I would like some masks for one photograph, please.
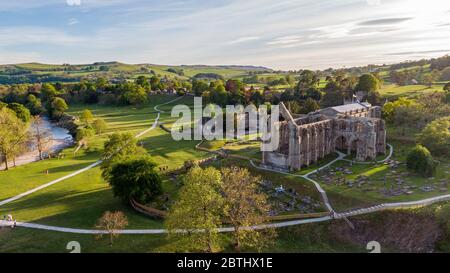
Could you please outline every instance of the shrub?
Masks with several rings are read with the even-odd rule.
[[[425,177],[429,177],[434,175],[436,168],[435,164],[431,155],[427,148],[420,145],[416,145],[410,152],[407,157],[407,169],[413,171]]]

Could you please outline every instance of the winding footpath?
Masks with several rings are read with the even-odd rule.
[[[7,204],[22,198],[29,195],[46,188],[63,181],[85,172],[101,164],[104,160],[99,160],[86,167],[74,172],[70,174],[49,182],[25,192],[5,200],[0,201],[0,206],[3,206]],[[157,108],[163,105],[165,105],[176,101],[184,97],[177,97],[177,98],[161,104],[155,106],[154,109],[157,112],[157,116],[151,127],[136,135],[135,137],[138,138],[146,134],[150,131],[155,129],[159,121],[161,112],[165,112]]]
[[[450,200],[450,194],[417,201],[393,203],[386,203],[367,208],[350,211],[342,213],[337,213],[333,210],[326,193],[317,181],[313,180],[309,176],[317,172],[330,166],[340,160],[347,161],[352,160],[344,159],[346,155],[337,151],[338,157],[325,165],[304,175],[300,175],[266,168],[257,165],[250,159],[250,163],[253,167],[263,170],[291,176],[300,177],[314,184],[316,188],[321,195],[323,201],[330,215],[325,217],[287,221],[277,222],[247,227],[243,227],[243,229],[254,229],[277,228],[330,221],[334,219],[345,219],[347,217],[370,213],[390,209],[400,209],[421,207],[436,203]],[[15,222],[17,227],[77,234],[107,234],[108,230],[70,228],[23,222]],[[0,201],[0,206],[7,204],[63,181],[94,168],[104,161],[99,159],[98,161],[84,168],[65,176],[47,183],[8,199]],[[125,229],[116,231],[119,234],[163,234],[167,233],[167,229]],[[161,114],[166,111],[158,110],[160,106],[166,105],[175,102],[183,97],[179,97],[175,99],[155,106],[154,109],[157,113],[155,120],[150,128],[134,136],[139,138],[157,127]],[[235,228],[229,227],[217,228],[217,232],[233,232]],[[393,147],[388,144],[390,151],[388,156],[383,160],[376,162],[382,163],[390,159],[393,153]],[[13,222],[0,220],[0,226],[14,226]],[[357,162],[351,161],[356,164],[371,164],[364,162]],[[179,230],[177,232],[183,233],[187,230]],[[202,230],[197,231],[202,233]]]

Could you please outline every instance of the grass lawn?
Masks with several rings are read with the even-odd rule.
[[[121,203],[119,199],[113,197],[110,187],[101,177],[100,168],[97,167],[88,171],[11,203],[0,207],[0,215],[12,213],[17,220],[67,227],[93,228],[98,218],[107,210],[121,210],[125,212],[130,222],[129,228],[162,228],[162,222],[153,220],[138,213]],[[71,108],[71,114],[78,115],[85,108],[91,109],[95,117],[103,117],[108,124],[108,132],[94,139],[89,143],[90,151],[81,150],[74,156],[71,147],[63,152],[67,155],[64,159],[51,159],[20,166],[9,171],[0,173],[0,196],[1,200],[5,199],[72,172],[98,160],[107,134],[115,132],[129,132],[136,133],[148,128],[152,125],[156,116],[153,106],[173,99],[173,97],[159,97],[151,104],[142,108],[123,107],[89,106],[80,105]],[[174,141],[168,133],[158,127],[139,138],[139,143],[145,147],[158,165],[174,169],[184,164],[185,160],[194,160],[207,156],[206,152],[196,151],[195,146],[199,141]],[[172,195],[175,188],[172,181],[165,177],[163,186],[166,192]],[[191,104],[191,98],[180,99],[181,103]],[[171,105],[160,107],[166,111],[170,111]],[[161,119],[170,117],[170,113],[163,113]],[[49,170],[49,175],[45,174],[45,170]]]
[[[17,220],[65,227],[82,228],[94,228],[97,219],[101,217],[104,212],[108,210],[113,211],[121,210],[126,214],[129,220],[129,228],[157,228],[161,227],[161,223],[150,219],[134,211],[127,206],[123,205],[119,199],[114,198],[111,190],[108,184],[101,177],[100,172],[100,168],[97,167],[86,172],[23,198],[8,204],[0,207],[0,215],[11,213]],[[171,183],[168,180],[163,183]]]
[[[449,164],[448,160],[444,159],[440,159],[441,162],[437,168],[437,174],[432,178],[425,178],[410,172],[406,168],[406,156],[412,145],[393,142],[394,150],[393,159],[403,163],[397,168],[391,169],[388,165],[382,164],[354,164],[350,166],[349,162],[340,161],[330,166],[333,168],[340,167],[344,167],[352,171],[352,174],[344,174],[338,170],[334,176],[344,176],[347,181],[351,180],[355,181],[359,175],[367,176],[371,180],[371,185],[365,184],[359,188],[355,183],[352,188],[345,185],[337,185],[334,183],[327,183],[320,177],[310,177],[319,181],[329,196],[332,206],[338,211],[346,210],[351,208],[362,207],[383,203],[393,202],[412,201],[450,193],[447,186],[447,191],[441,191],[436,189],[430,192],[424,192],[418,188],[425,185],[436,185],[437,189],[442,187],[438,184],[442,181],[450,181]],[[389,189],[392,185],[395,189],[398,187],[396,179],[400,177],[405,181],[403,185],[412,186],[411,190],[413,193],[409,195],[403,194],[396,196],[385,196],[380,190],[384,189],[385,177],[387,177],[386,184]]]
[[[424,85],[412,85],[400,86],[393,84],[389,84],[391,85],[386,85],[382,87],[379,91],[383,97],[390,99],[394,99],[400,97],[416,97],[423,94],[432,93],[437,91],[439,92],[443,91],[443,85],[439,84],[438,85],[434,85],[430,88]]]
[[[155,102],[141,109],[137,109],[129,107],[107,107],[95,105],[72,106],[70,110],[70,114],[77,116],[86,108],[91,109],[96,117],[103,117],[108,124],[108,131],[104,134],[92,138],[89,142],[89,150],[80,149],[76,154],[73,154],[75,147],[66,148],[62,152],[66,157],[63,159],[51,159],[35,162],[14,168],[8,171],[0,171],[0,200],[8,198],[58,178],[85,167],[99,159],[104,142],[107,138],[107,134],[115,132],[129,132],[136,133],[141,131],[150,127],[156,117],[153,106],[164,101],[168,101],[172,98],[158,98]],[[47,169],[49,172],[48,176],[46,173]]]

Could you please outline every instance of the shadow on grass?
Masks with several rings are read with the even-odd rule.
[[[28,221],[41,224],[59,226],[64,227],[94,229],[97,220],[107,211],[123,211],[128,218],[129,222],[128,228],[132,229],[141,228],[161,228],[162,222],[151,219],[135,211],[129,206],[121,202],[121,200],[114,197],[110,188],[105,183],[105,187],[83,191],[75,190],[61,190],[50,192],[42,192],[27,198],[22,199],[0,208],[1,214],[11,214],[19,221]]]

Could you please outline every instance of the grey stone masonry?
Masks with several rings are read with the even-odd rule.
[[[268,152],[263,152],[263,165],[272,166],[294,170],[298,170],[305,166],[309,166],[325,156],[334,152],[338,149],[344,151],[348,154],[355,152],[357,161],[374,160],[378,154],[385,154],[386,150],[386,139],[385,122],[381,118],[381,108],[377,106],[373,106],[368,103],[354,103],[346,105],[327,108],[314,112],[302,117],[294,119],[292,115],[282,102],[280,105],[280,113],[283,120],[277,124],[280,131],[280,142],[276,151]]]

